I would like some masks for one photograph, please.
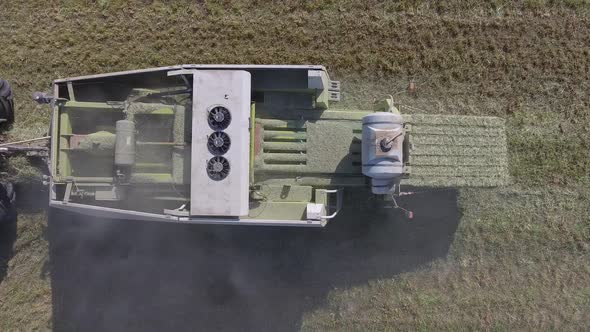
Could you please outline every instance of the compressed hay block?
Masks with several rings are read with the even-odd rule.
[[[106,131],[100,131],[87,135],[78,142],[77,146],[73,147],[73,149],[78,150],[83,150],[88,153],[104,156],[107,155],[113,155],[115,146],[116,139],[116,135],[110,132]]]
[[[463,187],[467,186],[482,187],[497,186],[509,183],[508,154],[505,130],[505,122],[502,118],[488,117],[436,115],[418,115],[403,116],[408,128],[406,139],[410,149],[407,164],[410,175],[402,183],[414,186],[437,187]],[[361,177],[361,122],[349,112],[333,112],[327,119],[307,121],[300,120],[256,119],[269,133],[263,135],[263,152],[257,159],[255,172],[278,174],[285,176],[300,176],[305,174],[313,177],[330,176],[350,176]],[[300,141],[288,135],[299,137]]]
[[[407,139],[412,143],[408,162],[411,176],[401,182],[406,185],[432,187],[464,187],[468,186],[481,187],[497,186],[509,183],[508,156],[504,119],[489,117],[455,116],[428,115],[411,115],[404,118],[411,126],[410,132]]]

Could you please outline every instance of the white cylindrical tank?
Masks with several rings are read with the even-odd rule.
[[[125,120],[120,120],[116,122],[116,133],[115,156],[115,165],[120,166],[130,166],[134,165],[135,161],[135,124],[133,121]]]
[[[404,134],[403,119],[400,114],[388,112],[378,112],[363,117],[362,140],[362,173],[372,179],[372,192],[375,194],[387,194],[392,193],[396,184],[398,184],[403,174],[403,146]]]

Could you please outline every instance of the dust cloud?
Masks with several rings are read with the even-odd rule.
[[[50,266],[53,300],[53,327],[59,331],[81,330],[86,331],[110,330],[141,331],[290,331],[299,329],[304,314],[325,303],[327,293],[334,289],[364,284],[371,280],[392,277],[402,272],[412,270],[447,254],[460,218],[456,190],[404,197],[402,204],[415,211],[415,219],[408,223],[398,211],[388,210],[368,215],[353,209],[346,209],[324,229],[194,225],[100,219],[50,209],[47,237],[50,245]]]

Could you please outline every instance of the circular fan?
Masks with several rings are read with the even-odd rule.
[[[224,154],[229,150],[231,143],[230,137],[224,132],[216,131],[209,136],[207,144],[210,152],[215,155],[220,155]]]
[[[229,125],[231,121],[231,115],[228,109],[222,106],[217,106],[212,108],[209,112],[208,117],[208,122],[211,128],[215,130],[222,130],[226,129]]]
[[[209,160],[207,164],[207,172],[210,178],[216,181],[224,180],[228,175],[230,171],[230,166],[228,161],[225,157],[217,156]]]

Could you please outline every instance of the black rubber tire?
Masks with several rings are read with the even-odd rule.
[[[4,123],[12,124],[14,121],[14,105],[13,94],[12,89],[10,85],[7,80],[0,79],[0,119],[4,119],[7,121]]]
[[[0,183],[0,225],[5,225],[10,223],[16,221],[16,208],[15,204],[16,200],[16,194],[12,183],[8,182],[9,183]]]

